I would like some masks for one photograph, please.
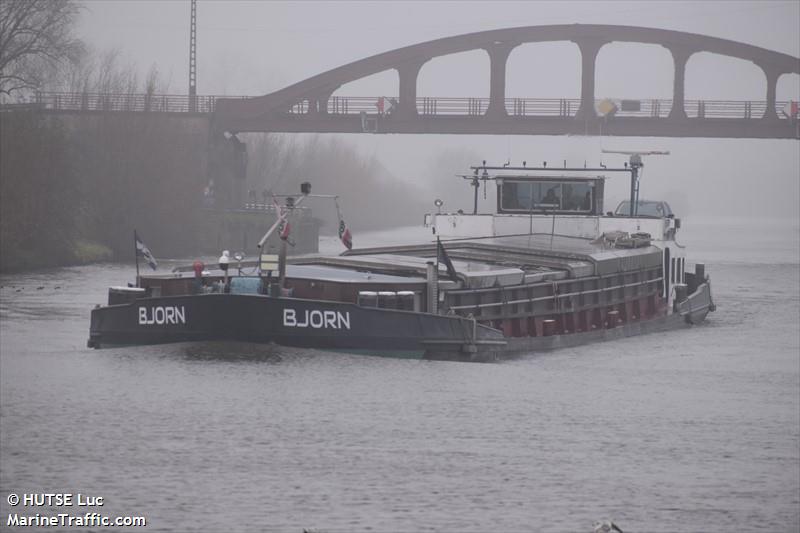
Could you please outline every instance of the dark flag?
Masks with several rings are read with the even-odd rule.
[[[289,221],[284,217],[279,227],[279,237],[283,240],[288,241],[290,234],[291,229]]]
[[[457,282],[459,281],[456,271],[443,245],[437,236],[437,264],[441,262],[445,264],[447,269],[448,276],[452,281]]]
[[[290,240],[291,227],[288,218],[289,212],[287,207],[279,205],[276,198],[273,195],[273,203],[278,220],[278,225],[277,230],[280,239],[285,241],[294,246],[294,242]]]
[[[140,240],[136,231],[134,231],[136,251],[137,257],[137,266],[138,264],[138,257],[140,256],[144,258],[148,264],[153,270],[157,270],[157,262],[147,246]]]
[[[340,220],[339,229],[339,237],[344,246],[349,250],[353,249],[352,248],[352,236],[350,231],[343,220]]]

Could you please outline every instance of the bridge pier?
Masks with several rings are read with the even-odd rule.
[[[247,146],[234,135],[227,138],[221,135],[212,135],[209,146],[208,153],[207,168],[209,181],[213,180],[214,186],[214,208],[237,208],[242,205],[245,197],[244,190],[244,185],[246,181],[247,161]]]
[[[778,78],[783,74],[782,70],[769,65],[759,64],[766,77],[766,94],[767,106],[764,114],[762,118],[766,120],[778,120],[778,116],[776,110],[776,90]]]
[[[595,80],[596,58],[600,49],[610,41],[596,38],[586,38],[574,40],[580,49],[582,62],[581,81],[581,103],[576,115],[576,119],[586,120],[595,119],[597,116],[594,106],[595,96]]]
[[[501,118],[507,116],[507,111],[505,107],[506,74],[507,60],[511,52],[517,45],[509,43],[496,43],[484,49],[490,57],[490,101],[486,112],[486,116],[496,117]]]
[[[668,49],[673,57],[674,65],[673,94],[671,110],[668,117],[672,119],[680,119],[687,118],[685,107],[685,71],[688,60],[695,52],[695,50],[683,47],[671,46]]]
[[[308,115],[327,115],[328,111],[327,110],[328,103],[332,95],[339,87],[331,88],[309,96],[308,100],[309,104],[308,111]]]
[[[418,75],[421,68],[429,59],[424,60],[404,63],[395,67],[398,73],[399,85],[399,100],[396,115],[401,118],[413,118],[417,116],[416,100],[417,98],[417,85]]]

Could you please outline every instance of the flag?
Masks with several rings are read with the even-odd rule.
[[[279,235],[280,239],[284,240],[288,240],[291,230],[289,221],[284,218],[279,226]]]
[[[136,249],[137,257],[140,256],[144,258],[152,269],[155,270],[157,269],[157,262],[147,246],[139,239],[138,235],[135,230],[134,232]]]
[[[341,241],[348,250],[352,250],[352,236],[350,231],[343,220],[340,220],[339,229],[339,237]]]
[[[278,204],[277,200],[273,195],[273,204],[279,221],[280,221],[277,229],[280,239],[288,242],[294,246],[293,242],[289,240],[291,228],[288,219],[289,212],[287,207],[282,206]]]
[[[445,264],[447,269],[448,277],[453,281],[457,282],[459,279],[456,271],[443,245],[437,236],[437,263],[441,262]]]

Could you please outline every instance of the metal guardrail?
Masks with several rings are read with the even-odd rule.
[[[188,113],[214,113],[217,96],[200,96],[145,94],[65,93],[37,92],[31,105],[36,105],[43,109],[61,111],[110,111],[135,112]]]
[[[763,117],[767,108],[767,101],[697,100],[686,100],[684,104],[685,114],[690,118],[718,118],[757,119]],[[513,117],[574,117],[580,107],[581,99],[506,98],[504,102],[506,113]],[[481,116],[485,114],[491,102],[488,98],[422,97],[416,99],[416,107],[419,115],[428,116]],[[597,109],[606,100],[614,105],[613,117],[667,118],[671,112],[673,103],[670,99],[598,99],[594,102]],[[379,112],[379,97],[334,97],[328,100],[327,111],[329,115],[357,115],[363,113],[370,115],[389,115],[395,110],[387,104],[392,99],[396,104],[400,101],[396,97],[383,99],[384,113]],[[290,108],[289,114],[305,114],[308,110],[308,101],[303,101]],[[775,111],[779,119],[798,118],[786,116],[782,111],[789,102],[785,101],[776,101]]]
[[[37,109],[61,111],[105,111],[183,113],[214,113],[217,98],[248,98],[242,97],[200,95],[192,97],[187,95],[79,93],[37,92],[32,102],[0,105],[2,111]],[[683,106],[688,118],[718,118],[757,119],[763,117],[768,107],[765,101],[699,100],[687,100]],[[574,117],[580,106],[580,99],[506,98],[504,102],[506,113],[512,117]],[[424,116],[483,116],[489,107],[489,98],[419,97],[415,101],[418,114]],[[333,96],[327,102],[328,115],[392,115],[400,101],[397,97],[367,97]],[[672,99],[596,99],[596,107],[613,105],[612,115],[618,117],[668,118],[672,107]],[[288,109],[289,115],[303,115],[309,113],[309,100],[302,100]],[[798,119],[797,115],[789,116],[783,112],[789,102],[777,101],[775,111],[779,119]]]

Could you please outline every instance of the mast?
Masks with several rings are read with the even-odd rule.
[[[190,33],[189,56],[189,86],[188,90],[189,100],[189,111],[193,112],[197,111],[196,94],[196,0],[191,0],[190,17]]]
[[[602,153],[630,155],[629,161],[631,170],[630,210],[629,211],[629,216],[634,217],[638,215],[639,185],[640,169],[644,166],[642,160],[642,155],[669,155],[670,151],[625,151],[607,150],[603,149]]]

